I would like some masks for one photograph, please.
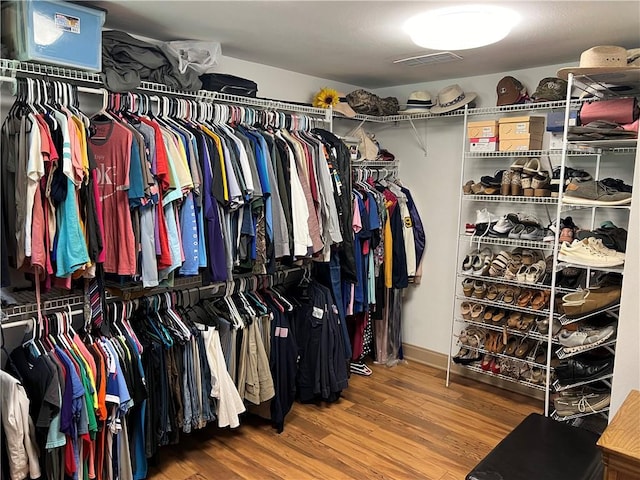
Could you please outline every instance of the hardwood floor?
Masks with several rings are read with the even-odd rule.
[[[149,469],[149,478],[156,480],[253,479],[320,479],[327,480],[354,479],[407,479],[460,480],[510,431],[530,412],[542,412],[542,402],[457,376],[448,389],[444,384],[444,372],[415,362],[390,368],[371,364],[372,377],[351,376],[350,385],[339,402],[329,405],[305,405],[296,403],[287,418],[284,432],[278,435],[265,420],[249,415],[237,430],[222,430],[212,426],[188,436],[183,436],[179,445],[161,448],[159,464]]]

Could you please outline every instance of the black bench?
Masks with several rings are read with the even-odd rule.
[[[601,453],[595,442],[600,438],[595,433],[556,421],[538,414],[530,414],[510,433],[466,476],[466,480],[603,480],[603,467]]]

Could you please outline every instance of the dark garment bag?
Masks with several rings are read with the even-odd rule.
[[[256,82],[229,74],[225,74],[207,73],[209,74],[204,74],[199,77],[202,83],[202,88],[206,90],[219,92],[234,95],[252,97],[256,97],[258,89]]]

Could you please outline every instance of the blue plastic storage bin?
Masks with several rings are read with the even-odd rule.
[[[60,1],[40,0],[26,0],[3,5],[3,34],[13,53],[14,58],[23,61],[34,61],[99,72],[102,68],[102,28],[105,18],[105,11]]]

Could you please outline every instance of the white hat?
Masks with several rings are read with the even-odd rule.
[[[437,104],[431,108],[431,113],[438,114],[453,111],[473,101],[478,95],[474,92],[464,92],[460,86],[455,84],[444,88],[438,92],[437,100]]]
[[[610,73],[617,73],[625,71],[640,71],[640,61],[634,53],[636,49],[628,51],[624,47],[607,45],[608,46],[595,46],[581,53],[579,67],[566,67],[558,70],[557,76],[566,80],[570,72],[576,75],[603,74]]]
[[[433,105],[431,96],[429,92],[425,91],[414,91],[409,95],[406,106],[405,110],[400,110],[399,113],[411,114],[414,113],[428,113]]]
[[[345,93],[338,92],[339,101],[333,108],[334,111],[338,112],[347,117],[352,118],[356,116],[357,114],[347,102]]]

